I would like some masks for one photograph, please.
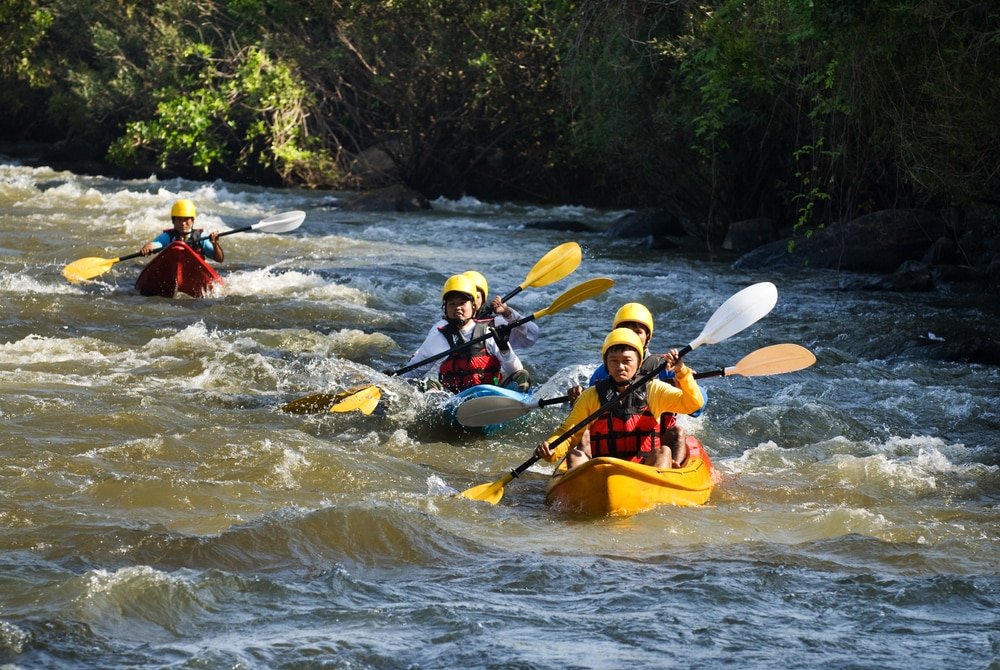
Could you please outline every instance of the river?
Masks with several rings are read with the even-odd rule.
[[[525,221],[574,220],[605,226],[622,212],[442,199],[420,214],[348,213],[337,207],[339,194],[176,180],[123,181],[29,167],[6,158],[0,161],[0,379],[0,668],[773,668],[1000,668],[1000,369],[932,358],[923,347],[964,324],[1000,328],[999,304],[981,295],[945,291],[909,294],[839,291],[837,273],[804,271],[788,275],[742,272],[698,254],[643,250],[633,242],[524,227]],[[756,348],[786,341],[806,346],[818,357],[815,366],[787,375],[706,379],[708,409],[685,425],[705,443],[723,479],[703,508],[662,508],[627,518],[588,519],[561,515],[542,503],[548,467],[539,464],[509,484],[499,505],[454,496],[457,491],[495,480],[522,462],[566,414],[560,406],[536,410],[522,423],[486,437],[442,426],[427,395],[378,371],[403,366],[440,312],[439,290],[447,276],[472,268],[485,273],[496,296],[512,291],[547,250],[573,239],[584,249],[580,269],[558,283],[525,290],[511,301],[525,315],[544,308],[575,283],[601,276],[616,280],[610,291],[538,321],[542,337],[521,355],[547,398],[590,374],[616,308],[640,300],[657,316],[654,350],[689,343],[728,296],[753,283],[772,280],[780,291],[776,309],[741,334],[695,350],[685,359],[695,370],[731,366]],[[194,199],[205,230],[237,228],[290,209],[307,212],[301,228],[285,234],[239,233],[225,238],[224,287],[209,298],[144,298],[132,288],[144,259],[121,261],[91,284],[71,285],[61,271],[74,258],[130,254],[168,225],[169,205],[180,196]],[[386,392],[384,413],[295,415],[277,409],[291,399],[375,380]]]

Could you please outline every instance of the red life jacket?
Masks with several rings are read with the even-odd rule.
[[[590,426],[590,445],[592,457],[609,456],[642,463],[644,454],[649,453],[661,445],[660,431],[674,426],[677,418],[671,413],[663,413],[658,421],[648,409],[647,387],[645,386],[632,393],[622,401],[596,419]],[[613,382],[610,377],[595,384],[601,405],[605,404],[618,395]]]
[[[476,344],[464,347],[450,354],[441,365],[439,371],[439,381],[449,391],[457,393],[479,384],[496,384],[500,381],[501,361],[488,352],[485,340]],[[457,327],[451,322],[438,329],[449,342],[449,348],[453,349],[466,341]],[[476,320],[470,339],[476,339],[487,334],[490,322]]]

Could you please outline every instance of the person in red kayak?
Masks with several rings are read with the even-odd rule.
[[[647,385],[632,392],[621,402],[592,421],[587,428],[576,433],[553,450],[548,446],[572,427],[596,411],[635,381],[644,357],[644,342],[629,328],[616,328],[609,333],[602,346],[602,358],[610,376],[584,391],[563,423],[551,436],[536,447],[535,455],[555,463],[566,455],[568,468],[572,468],[595,457],[610,456],[665,469],[678,465],[673,459],[672,444],[664,444],[660,434],[660,416],[667,412],[689,414],[704,405],[704,397],[694,379],[693,372],[679,357],[676,348],[661,357],[673,373],[676,386],[657,379],[651,380]],[[683,441],[683,433],[678,430],[677,439]]]
[[[478,384],[491,384],[524,391],[530,386],[530,381],[517,355],[512,349],[502,328],[494,328],[489,321],[479,321],[474,318],[475,312],[476,286],[467,275],[454,275],[447,280],[442,289],[442,308],[445,321],[443,325],[439,322],[432,327],[421,346],[411,359],[409,365],[449,350],[455,350],[440,363],[437,384],[455,394]],[[404,378],[417,378],[429,373],[435,363],[431,361],[404,374]],[[480,343],[456,349],[458,345],[488,334],[492,336]]]
[[[184,242],[204,258],[220,262],[224,261],[224,252],[218,241],[219,231],[213,231],[208,237],[204,237],[202,229],[194,228],[196,209],[193,201],[186,199],[179,199],[171,207],[172,228],[166,229],[139,250],[144,257],[164,248],[173,242],[179,240]]]

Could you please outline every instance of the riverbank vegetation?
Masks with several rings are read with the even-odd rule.
[[[0,5],[0,140],[58,142],[67,154],[137,172],[350,190],[400,182],[429,196],[471,194],[484,199],[510,198],[617,206],[669,206],[695,213],[708,224],[766,216],[784,225],[811,228],[888,207],[996,207],[1000,200],[1000,8],[994,3],[969,0],[755,1],[569,0],[339,0],[165,0],[153,4],[129,0],[1,0]]]

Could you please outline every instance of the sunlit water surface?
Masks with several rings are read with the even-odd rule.
[[[996,300],[964,291],[910,294],[842,292],[837,273],[749,274],[701,254],[646,251],[634,242],[524,227],[530,221],[577,219],[601,228],[622,212],[442,200],[418,215],[340,212],[335,194],[180,181],[119,181],[27,167],[0,161],[0,379],[0,665],[6,668],[290,668],[953,667],[1000,667],[1000,456],[1000,371],[993,367],[936,361],[926,343],[1000,325]],[[589,375],[615,309],[626,301],[643,301],[657,316],[654,349],[687,344],[728,296],[757,281],[774,281],[781,297],[773,312],[742,334],[692,351],[687,360],[696,370],[730,366],[760,346],[791,341],[810,348],[819,359],[811,369],[782,376],[708,379],[709,411],[685,424],[706,443],[723,478],[708,507],[659,509],[623,520],[563,517],[542,504],[547,468],[537,466],[509,485],[499,506],[455,497],[456,491],[495,480],[523,461],[565,415],[561,407],[544,408],[490,437],[454,430],[437,419],[436,399],[378,371],[402,366],[440,312],[439,289],[449,275],[472,268],[485,272],[496,295],[510,292],[548,250],[571,239],[581,243],[585,260],[573,275],[555,284],[526,289],[511,302],[525,315],[541,309],[578,281],[606,275],[617,282],[611,292],[539,320],[543,337],[522,355],[547,398]],[[142,298],[132,288],[143,261],[123,261],[90,285],[67,284],[61,268],[75,258],[129,254],[167,225],[168,206],[177,196],[195,199],[205,230],[236,228],[293,208],[307,211],[303,227],[284,235],[248,233],[225,237],[224,288],[206,300]],[[377,380],[387,395],[381,414],[291,415],[277,409],[287,400]]]

